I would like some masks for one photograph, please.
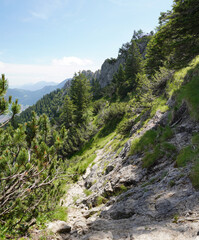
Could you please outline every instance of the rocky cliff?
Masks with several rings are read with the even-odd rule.
[[[113,78],[114,74],[118,71],[120,64],[124,64],[125,62],[125,58],[121,56],[116,59],[106,59],[102,65],[100,70],[98,70],[95,72],[94,73],[91,71],[90,70],[86,71],[85,70],[81,72],[89,79],[91,80],[94,79],[95,79],[100,82],[99,83],[101,87],[102,88],[103,88],[109,84],[110,84]]]

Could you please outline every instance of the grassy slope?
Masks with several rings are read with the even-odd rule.
[[[146,152],[150,149],[152,149],[151,153],[147,153],[143,159],[143,167],[149,167],[153,165],[158,158],[162,157],[166,154],[177,160],[177,166],[185,166],[187,161],[192,160],[194,164],[191,174],[191,178],[195,187],[199,186],[199,182],[196,178],[199,167],[198,157],[199,145],[197,141],[197,136],[193,137],[198,144],[194,143],[194,139],[192,145],[178,153],[174,146],[166,142],[173,136],[173,132],[169,125],[165,128],[160,127],[156,130],[148,130],[141,138],[133,139],[131,147],[130,154],[133,154],[137,152]],[[149,117],[143,124],[144,127],[159,109],[162,113],[169,109],[166,104],[168,97],[175,96],[176,100],[176,104],[171,111],[178,109],[184,100],[188,105],[191,117],[195,120],[199,120],[199,56],[191,62],[189,66],[178,71],[174,74],[173,78],[168,81],[166,88],[166,94],[159,96],[154,99]],[[71,159],[71,165],[70,169],[73,173],[77,172],[78,175],[84,173],[86,169],[96,157],[95,151],[104,147],[107,143],[107,150],[115,152],[117,154],[121,151],[124,145],[129,138],[129,134],[121,134],[121,128],[125,126],[130,120],[135,119],[134,123],[139,122],[140,118],[133,115],[125,114],[124,117],[114,124],[105,124],[101,131],[97,133],[87,145],[77,154]],[[131,106],[132,98],[127,104],[127,108]],[[193,151],[193,145],[195,146]]]
[[[125,144],[129,139],[129,132],[133,124],[140,123],[140,115],[129,113],[129,109],[133,107],[134,100],[132,99],[125,104],[125,114],[118,119],[114,118],[110,121],[106,122],[98,133],[77,153],[73,157],[69,159],[69,165],[66,172],[73,175],[73,178],[66,179],[67,182],[76,182],[80,175],[84,174],[88,166],[91,165],[96,157],[96,151],[101,149],[106,146],[105,151],[110,151],[115,152],[116,156],[120,153]],[[143,160],[143,168],[149,168],[155,164],[157,160],[166,155],[176,161],[177,167],[181,167],[186,166],[186,162],[193,161],[193,166],[190,174],[190,178],[194,187],[199,188],[199,134],[193,135],[192,144],[178,153],[174,145],[168,143],[168,141],[173,135],[173,131],[168,124],[168,126],[164,128],[160,127],[156,130],[148,130],[142,137],[134,139],[131,144],[131,148],[129,154],[130,155],[141,152],[145,154]],[[173,78],[168,81],[165,91],[167,93],[155,98],[152,104],[151,111],[147,119],[142,124],[141,130],[159,109],[162,113],[169,109],[166,103],[169,97],[174,95],[177,101],[175,106],[169,110],[173,111],[178,108],[185,99],[189,107],[190,113],[193,119],[198,120],[199,118],[199,112],[198,108],[199,104],[199,56],[186,68],[184,68],[174,74]],[[66,213],[66,209],[58,207],[53,214],[53,220],[57,219],[64,220],[62,212]],[[39,219],[38,223],[43,222],[49,219],[48,217]],[[93,124],[96,124],[96,120],[98,116],[93,119]],[[117,111],[122,111],[119,107]],[[142,111],[141,115],[145,113]],[[188,82],[185,85],[184,82]]]

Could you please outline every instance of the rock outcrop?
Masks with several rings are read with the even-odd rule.
[[[110,84],[113,78],[114,74],[118,71],[120,64],[124,64],[125,62],[125,58],[121,56],[116,59],[112,60],[110,59],[106,59],[102,65],[100,70],[97,70],[97,71],[93,73],[92,71],[88,70],[87,71],[85,70],[80,73],[82,73],[90,80],[94,79],[98,80],[101,87],[102,88],[103,88],[109,84]]]

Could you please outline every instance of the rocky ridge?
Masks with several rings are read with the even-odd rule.
[[[90,80],[95,79],[100,82],[99,83],[101,87],[102,88],[106,87],[109,83],[110,84],[113,78],[114,74],[116,74],[118,71],[120,65],[124,65],[126,60],[126,57],[124,53],[115,58],[107,59],[106,59],[102,65],[100,70],[98,70],[95,72],[93,72],[89,70],[85,70],[81,72]],[[139,44],[138,45],[139,48],[143,58],[145,58],[147,44],[149,40],[148,38],[143,37]]]
[[[173,159],[166,155],[157,160],[155,165],[148,169],[142,167],[143,154],[128,155],[131,141],[151,129],[156,129],[158,125],[164,127],[168,120],[169,112],[164,113],[157,111],[155,115],[142,129],[140,125],[132,126],[131,135],[119,155],[110,148],[110,144],[96,152],[97,156],[92,165],[87,170],[87,171],[77,183],[71,186],[66,196],[62,199],[61,204],[68,207],[68,220],[66,224],[71,231],[58,234],[56,239],[83,240],[99,240],[103,239],[116,240],[139,240],[150,239],[157,240],[161,239],[168,240],[198,239],[199,231],[198,225],[199,217],[198,203],[199,201],[199,193],[193,188],[189,178],[189,175],[192,163],[182,168],[177,168],[176,163]],[[175,113],[170,124],[175,133],[169,141],[179,150],[190,144],[193,132],[199,132],[199,125],[190,118],[186,104],[187,103],[183,103],[179,110]],[[56,229],[52,222],[50,230]],[[89,191],[89,196],[86,195],[86,190]],[[171,99],[167,104],[172,105]],[[145,121],[144,117],[141,121]]]

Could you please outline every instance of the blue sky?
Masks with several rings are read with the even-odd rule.
[[[99,69],[106,58],[117,57],[118,51],[122,44],[130,41],[134,30],[142,29],[145,33],[155,29],[158,24],[158,19],[160,12],[171,9],[173,0],[0,0],[0,73],[5,73],[9,81],[10,85],[19,85],[24,83],[42,81],[52,81],[59,82],[69,77],[73,77],[74,72],[85,69],[95,70]]]

